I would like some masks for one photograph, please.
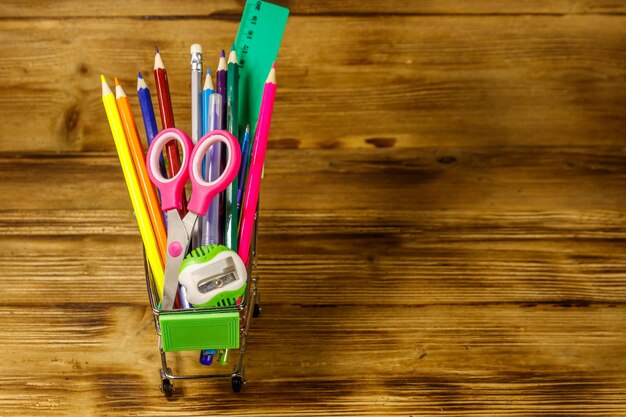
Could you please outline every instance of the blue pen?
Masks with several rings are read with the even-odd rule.
[[[207,214],[200,219],[201,229],[201,234],[200,245],[206,245],[223,244],[223,229],[219,228],[221,214],[220,207],[221,194],[217,194],[212,199],[208,208]],[[221,143],[217,142],[209,148],[205,161],[205,175],[204,179],[211,182],[217,180],[221,174],[222,150]],[[208,109],[209,117],[207,131],[222,130],[222,102],[222,98],[220,94],[215,93],[210,96]]]
[[[202,365],[209,366],[212,364],[213,360],[215,354],[217,354],[217,350],[202,350],[201,353],[200,358],[200,362]]]
[[[137,88],[137,92],[147,139],[148,147],[152,142],[154,138],[158,133],[158,130],[149,89],[141,73],[138,73]],[[163,155],[161,155],[159,160],[161,172],[164,177],[167,177]]]
[[[241,202],[246,178],[251,146],[250,128],[247,124],[241,147],[242,161],[240,166],[240,170],[238,176],[238,184],[237,207],[239,211],[241,208]]]
[[[206,75],[201,97],[201,137],[208,133],[209,119],[209,99],[211,95],[215,92],[210,73],[210,68],[207,68]],[[202,169],[202,174],[204,178],[206,176],[205,167],[207,161],[203,160]]]
[[[214,89],[209,68],[207,69],[206,75],[201,97],[201,112],[202,116],[201,131],[201,135],[204,136],[209,130],[209,97],[215,92]],[[213,358],[217,351],[215,350],[201,350],[199,360],[202,365],[208,366],[212,364]],[[206,179],[206,157],[202,164],[202,174]]]
[[[189,309],[192,307],[191,306],[187,300],[187,294],[186,290],[184,286],[180,285],[179,288],[180,294],[180,298],[179,300],[181,305],[181,309]]]

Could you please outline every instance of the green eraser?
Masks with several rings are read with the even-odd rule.
[[[162,347],[164,352],[177,351],[213,349],[239,349],[239,337],[240,317],[238,312],[185,312],[183,313],[163,313],[159,315],[159,321],[162,337]]]

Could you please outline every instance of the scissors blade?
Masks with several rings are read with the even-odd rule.
[[[182,222],[188,235],[191,236],[195,227],[196,221],[198,217],[197,213],[192,212],[188,212],[182,220]]]
[[[178,280],[179,270],[188,249],[190,238],[189,230],[181,219],[176,209],[167,211],[168,225],[168,239],[167,243],[165,271],[162,304],[161,302],[162,310],[170,310],[173,308],[178,286]]]

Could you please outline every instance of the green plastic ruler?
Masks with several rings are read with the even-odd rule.
[[[289,13],[289,9],[263,1],[248,0],[245,6],[235,42],[235,48],[240,67],[239,76],[239,132],[245,131],[246,124],[250,124],[252,133],[256,127],[265,81],[272,65],[276,60]]]

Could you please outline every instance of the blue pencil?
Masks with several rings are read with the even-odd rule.
[[[138,73],[137,89],[137,93],[139,101],[148,143],[148,147],[152,142],[153,138],[158,134],[158,130],[149,89],[141,73]],[[162,175],[167,178],[166,170],[163,155],[160,155],[160,167]]]
[[[238,184],[237,207],[239,211],[241,207],[241,202],[243,194],[248,165],[250,155],[251,143],[250,128],[247,124],[244,136],[242,140],[241,151],[242,159],[238,176]]]
[[[205,80],[202,92],[202,97],[201,101],[202,111],[201,109],[202,117],[202,121],[201,128],[202,136],[208,133],[209,119],[209,114],[208,107],[210,95],[215,92],[211,77],[210,70],[211,69],[207,68]]]
[[[209,119],[209,101],[210,95],[215,92],[211,77],[210,70],[208,67],[207,70],[206,75],[201,97],[201,137],[208,133]],[[205,161],[203,161],[202,168],[202,174],[205,178]]]

